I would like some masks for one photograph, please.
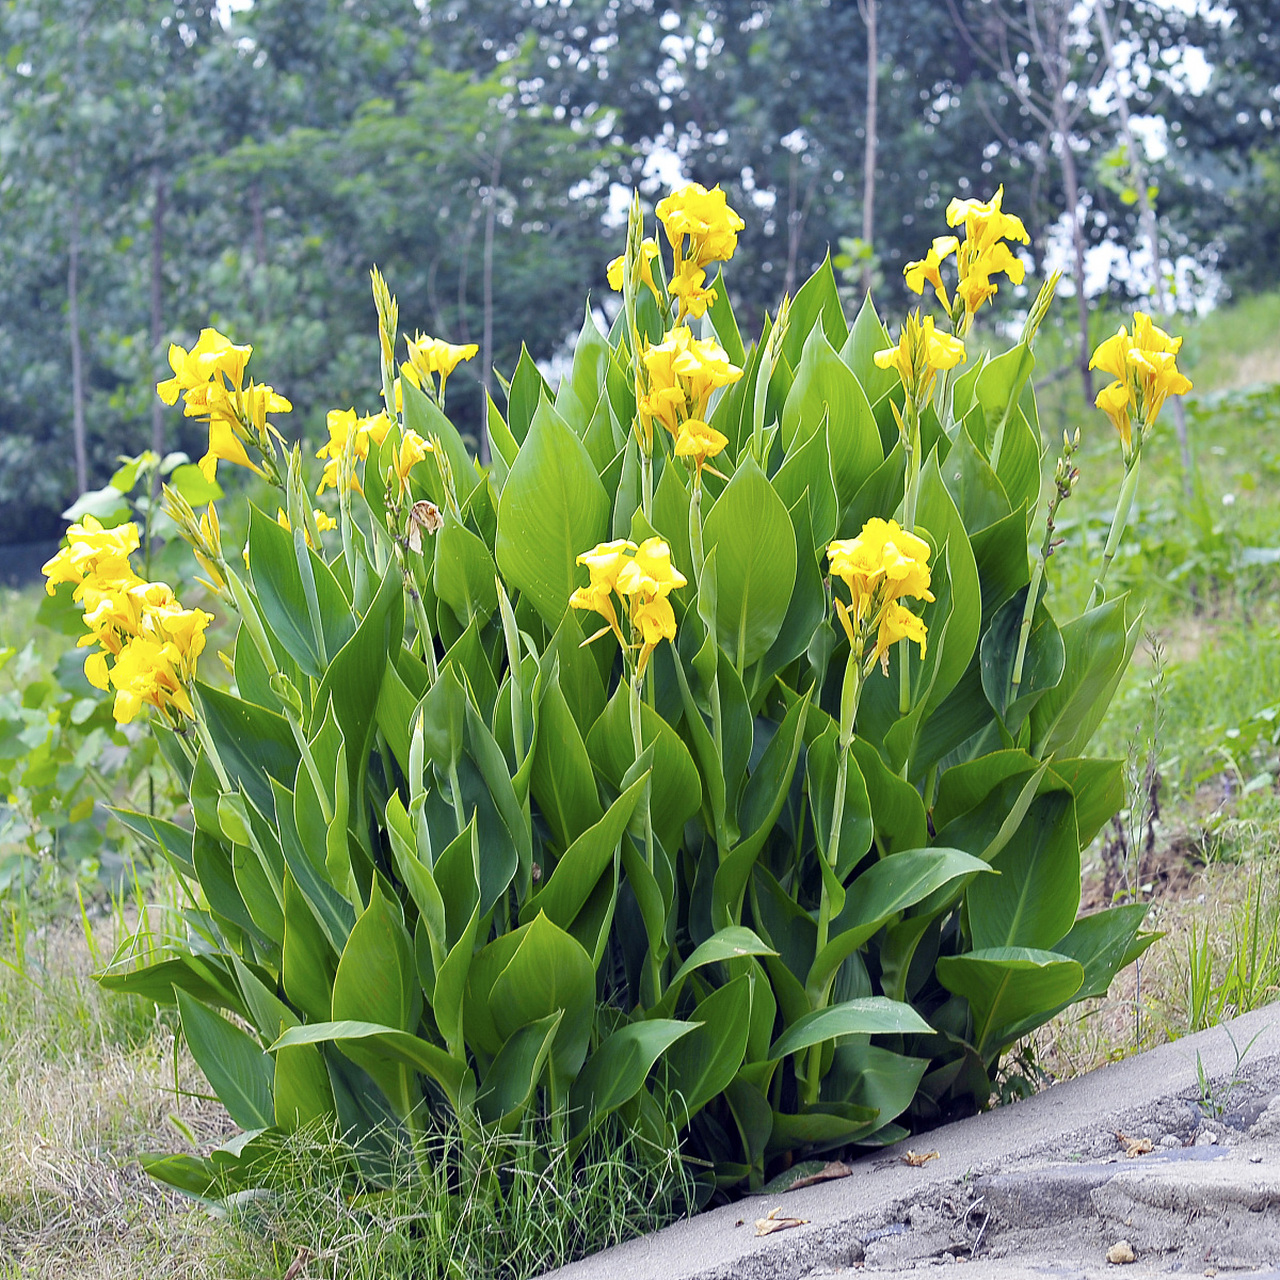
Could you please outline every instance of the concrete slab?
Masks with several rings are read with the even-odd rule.
[[[852,1176],[772,1197],[749,1197],[548,1274],[556,1280],[789,1280],[830,1275],[914,1276],[922,1267],[959,1266],[995,1280],[1016,1276],[1076,1277],[1230,1273],[1280,1277],[1280,1004],[1053,1087],[1025,1101],[943,1127],[852,1163]],[[808,1220],[803,1226],[758,1237],[752,1224],[777,1207],[781,1216]],[[1116,1133],[1152,1140],[1152,1152],[1126,1158]],[[940,1154],[918,1169],[903,1162],[906,1145]],[[1106,1251],[1125,1239],[1135,1256],[1131,1264],[1109,1264]]]

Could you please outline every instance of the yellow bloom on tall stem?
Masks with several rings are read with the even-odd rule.
[[[856,538],[831,541],[827,552],[832,575],[842,579],[851,595],[848,606],[837,596],[835,603],[837,615],[859,664],[871,632],[878,632],[877,644],[865,665],[868,672],[879,660],[887,675],[889,646],[901,639],[911,639],[920,645],[922,657],[925,651],[925,623],[897,602],[906,597],[933,602],[929,564],[930,548],[925,540],[900,527],[895,520],[870,519]]]
[[[429,389],[433,376],[439,376],[439,398],[443,400],[447,379],[460,363],[470,360],[478,354],[479,348],[476,343],[456,344],[418,332],[413,339],[406,338],[410,360],[406,367],[411,371],[411,380],[422,389]]]
[[[1182,338],[1173,336],[1155,324],[1149,314],[1135,311],[1132,336],[1124,325],[1095,349],[1089,368],[1100,368],[1115,380],[1099,392],[1095,402],[1111,419],[1120,434],[1126,460],[1130,460],[1154,425],[1163,404],[1169,395],[1181,395],[1193,389],[1191,381],[1177,369],[1176,358],[1182,344]],[[1140,429],[1137,441],[1132,437],[1135,422]]]
[[[409,475],[413,467],[430,453],[434,451],[433,445],[410,428],[406,428],[403,432],[393,465],[402,493],[407,489]]]
[[[736,250],[737,233],[745,228],[745,222],[727,203],[725,194],[718,185],[709,190],[697,183],[688,183],[659,202],[655,211],[673,248],[678,266],[681,261],[688,260],[703,268],[711,261],[727,261]]]
[[[927,400],[937,372],[952,368],[968,359],[963,342],[959,338],[937,331],[932,315],[921,318],[917,311],[909,314],[903,326],[897,346],[873,353],[876,366],[883,369],[893,368],[897,371],[909,395],[920,405]]]
[[[701,419],[692,418],[680,424],[674,448],[675,455],[693,462],[697,476],[710,459],[718,456],[728,444],[728,437]]]
[[[641,283],[650,289],[656,301],[661,301],[660,291],[653,275],[652,264],[660,252],[656,239],[647,236],[641,241],[639,261]],[[625,254],[616,257],[607,264],[606,273],[609,287],[616,292],[621,292],[624,286]]]
[[[664,639],[674,641],[676,626],[674,614],[668,598],[672,590],[685,586],[688,579],[671,565],[669,545],[659,537],[652,537],[637,545],[625,539],[601,544],[577,556],[577,563],[588,568],[590,583],[573,591],[569,602],[572,608],[596,612],[604,618],[606,625],[582,642],[586,645],[612,630],[625,654],[638,650],[634,668],[636,680],[642,678],[654,648]],[[630,625],[631,641],[624,635],[613,599],[614,592],[622,599]]]

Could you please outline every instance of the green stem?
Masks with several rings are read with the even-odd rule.
[[[1120,541],[1128,521],[1138,482],[1140,458],[1140,453],[1135,453],[1130,467],[1121,486],[1113,519],[1098,576],[1095,580],[1087,608],[1092,608],[1102,603],[1105,597],[1103,585],[1107,573],[1118,549]]]
[[[630,713],[633,745],[637,761],[643,752],[641,693],[642,678],[633,678],[630,682]],[[652,788],[651,779],[646,783],[642,800],[645,836],[645,854],[646,866],[652,876],[654,865],[654,838],[651,801]],[[654,942],[651,938],[648,954],[648,967],[654,1003],[660,999],[662,994],[660,965]]]
[[[451,758],[448,768],[447,775],[450,788],[458,835],[462,835],[466,827],[456,761]]]
[[[841,696],[841,719],[838,743],[837,772],[830,835],[826,850],[821,851],[833,873],[837,867],[847,785],[848,759],[863,682],[860,646],[854,646],[847,661]],[[806,1102],[811,1105],[817,1102],[819,1094],[822,1044],[813,1045],[809,1052],[805,1088]],[[831,905],[824,875],[822,883],[815,952],[815,957],[821,954],[828,942],[831,918]],[[830,988],[829,983],[817,1007],[825,1006]]]
[[[1011,687],[1016,691],[1022,680],[1026,652],[1035,609],[1038,602],[1039,592],[1045,569],[1045,559],[1042,553],[1035,563],[1021,622],[1018,643],[1011,680]]]
[[[704,560],[703,532],[701,506],[702,491],[701,482],[701,468],[695,470],[693,491],[690,508],[689,531],[695,578],[700,581]]]
[[[652,525],[653,487],[653,468],[651,455],[645,453],[642,447],[641,452],[642,504],[642,511],[646,521]]]

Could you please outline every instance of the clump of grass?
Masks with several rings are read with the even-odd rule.
[[[240,1249],[230,1260],[247,1270],[265,1266],[273,1272],[302,1261],[307,1276],[335,1280],[383,1280],[406,1277],[422,1280],[523,1280],[597,1250],[669,1224],[692,1204],[693,1180],[675,1148],[650,1142],[637,1130],[615,1120],[575,1159],[565,1146],[548,1141],[542,1125],[529,1125],[517,1135],[493,1136],[464,1150],[460,1134],[446,1128],[424,1138],[415,1158],[390,1144],[378,1160],[375,1179],[361,1174],[359,1155],[332,1131],[316,1125],[280,1139],[270,1159],[254,1165],[255,1190],[223,1196],[229,1220],[239,1233]]]

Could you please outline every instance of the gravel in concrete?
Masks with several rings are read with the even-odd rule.
[[[830,1275],[904,1276],[939,1267],[962,1269],[992,1280],[1033,1276],[1076,1278],[1180,1274],[1280,1276],[1280,1004],[1053,1087],[1025,1101],[952,1124],[852,1163],[852,1176],[768,1198],[750,1197],[548,1274],[556,1280],[797,1280]],[[802,1226],[758,1238],[752,1224],[777,1207],[780,1216],[809,1220]],[[940,1153],[918,1169],[903,1163],[907,1145]],[[1152,1149],[1127,1157],[1120,1134],[1135,1145]],[[1117,1259],[1132,1251],[1133,1262],[1107,1262],[1109,1249]]]

